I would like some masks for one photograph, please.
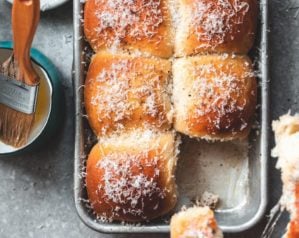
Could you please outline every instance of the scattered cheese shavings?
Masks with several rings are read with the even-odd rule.
[[[191,90],[189,94],[195,107],[194,119],[204,116],[208,116],[208,118],[219,130],[222,126],[222,120],[232,113],[238,113],[241,115],[248,103],[244,95],[247,85],[246,81],[249,78],[254,76],[254,73],[246,69],[246,63],[244,63],[244,72],[242,75],[238,75],[233,71],[234,64],[228,64],[218,65],[216,69],[215,64],[209,64],[197,65],[194,67],[193,74],[194,81]],[[243,122],[240,128],[241,131],[248,127],[245,119],[240,118]],[[231,123],[226,123],[227,128],[231,126]],[[188,119],[188,114],[186,114],[186,119]]]
[[[159,159],[159,155],[153,158],[148,158],[150,152],[146,151],[141,154],[134,155],[126,153],[121,154],[117,153],[107,155],[101,160],[99,162],[97,166],[105,171],[101,179],[102,183],[98,186],[99,191],[104,191],[104,198],[108,205],[111,201],[117,205],[113,212],[114,216],[118,216],[119,211],[123,214],[130,214],[136,216],[143,216],[144,209],[147,201],[158,198],[163,199],[165,198],[166,194],[165,188],[159,187],[158,182],[160,176],[160,172],[158,167]],[[157,204],[152,209],[159,209],[159,200],[157,200]],[[151,175],[146,175],[144,172],[145,170],[153,172]]]
[[[198,39],[207,43],[200,46],[205,47],[213,45],[214,47],[221,44],[225,42],[227,35],[233,32],[234,26],[243,24],[244,18],[249,10],[249,5],[246,1],[238,0],[218,0],[215,1],[205,0],[200,1],[194,1],[191,8],[192,22],[191,27],[195,29],[194,32]]]
[[[162,22],[164,21],[161,6],[161,0],[138,0],[140,1],[132,0],[96,0],[96,3],[99,9],[95,13],[98,20],[98,27],[95,29],[99,37],[103,38],[103,42],[113,49],[117,48],[123,40],[127,37],[137,40],[141,40],[145,38],[151,38],[158,33],[158,29]]]

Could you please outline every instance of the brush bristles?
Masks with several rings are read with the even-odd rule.
[[[19,112],[4,105],[0,104],[0,140],[6,144],[10,145],[14,147],[21,147],[27,144],[28,140],[34,120],[34,114],[27,114],[20,112]]]
[[[15,110],[7,106],[0,104],[0,140],[4,143],[12,146],[18,148],[24,146],[28,143],[29,136],[33,125],[34,119],[34,114],[26,114]],[[23,79],[18,77],[20,77],[18,64],[15,61],[13,56],[12,56],[0,66],[0,73],[4,75],[18,80],[19,81],[23,81]]]

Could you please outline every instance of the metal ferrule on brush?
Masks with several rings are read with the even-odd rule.
[[[24,83],[3,75],[0,75],[0,103],[9,107],[15,110],[26,114],[30,114],[34,113],[36,109],[37,97],[39,86],[40,85],[30,86],[29,86],[25,84]]]

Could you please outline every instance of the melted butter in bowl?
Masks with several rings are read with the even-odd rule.
[[[40,78],[40,84],[37,99],[37,103],[35,115],[35,119],[34,123],[27,145],[19,148],[16,148],[5,144],[0,141],[0,154],[8,154],[20,151],[26,147],[29,147],[41,134],[45,128],[50,116],[52,104],[52,93],[53,89],[49,78],[45,70],[35,63],[33,63],[36,71]],[[11,55],[11,50],[4,49],[0,49],[0,65]]]

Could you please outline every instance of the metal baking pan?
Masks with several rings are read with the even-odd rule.
[[[184,205],[189,205],[194,198],[201,195],[205,190],[220,195],[220,204],[216,211],[216,216],[221,229],[225,232],[241,232],[253,226],[263,217],[267,203],[267,169],[269,124],[268,77],[267,33],[268,29],[267,18],[268,0],[260,0],[260,13],[258,31],[255,47],[250,56],[258,62],[259,78],[259,102],[260,106],[257,110],[258,127],[252,130],[251,136],[247,142],[207,143],[189,139],[184,136],[180,156],[184,158],[179,161],[176,175],[179,191],[179,201],[176,209],[178,210]],[[92,133],[84,116],[83,95],[82,86],[84,82],[86,70],[88,66],[89,55],[88,45],[84,40],[82,29],[82,18],[83,8],[82,1],[74,0],[74,84],[76,119],[75,124],[75,152],[74,193],[77,212],[84,223],[95,230],[107,233],[164,233],[169,232],[169,226],[166,221],[169,217],[164,217],[149,223],[145,223],[137,226],[118,223],[104,223],[97,221],[91,210],[88,203],[84,179],[86,158],[94,141]]]

